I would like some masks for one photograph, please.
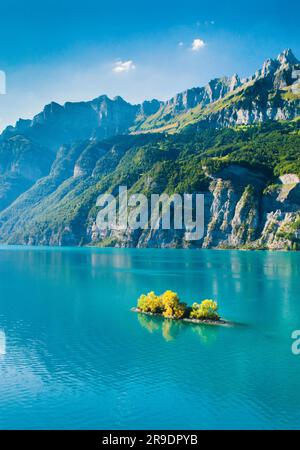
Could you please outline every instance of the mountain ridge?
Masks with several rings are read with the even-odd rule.
[[[69,144],[81,139],[104,139],[119,134],[126,134],[132,132],[168,132],[183,128],[177,125],[180,118],[184,128],[189,124],[184,122],[185,117],[179,117],[189,112],[197,116],[189,122],[194,123],[195,119],[201,121],[201,115],[212,112],[204,109],[234,93],[240,94],[242,88],[248,89],[258,83],[265,82],[264,90],[271,91],[283,89],[286,93],[290,95],[289,102],[282,97],[280,102],[279,96],[264,102],[261,109],[274,111],[266,111],[263,119],[260,108],[251,115],[241,111],[249,111],[249,101],[253,102],[252,109],[255,109],[255,96],[248,97],[248,108],[240,109],[234,112],[240,117],[228,121],[217,119],[213,121],[208,119],[207,123],[214,122],[216,126],[225,126],[232,125],[235,121],[239,124],[247,124],[264,120],[291,119],[298,116],[300,112],[299,102],[300,96],[295,95],[287,88],[300,85],[300,63],[294,55],[291,49],[286,49],[278,55],[277,59],[267,59],[255,74],[242,81],[236,73],[231,77],[222,77],[213,79],[204,86],[191,88],[177,94],[165,102],[156,99],[146,100],[139,104],[131,104],[118,95],[111,99],[106,95],[101,95],[89,101],[73,102],[67,102],[62,105],[55,102],[46,105],[42,111],[30,119],[19,119],[14,126],[9,126],[0,134],[0,141],[7,139],[17,134],[24,134],[29,138],[41,144],[54,148],[62,144]],[[295,106],[288,111],[287,104],[295,101]]]

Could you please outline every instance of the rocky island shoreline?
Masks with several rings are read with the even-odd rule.
[[[213,325],[233,326],[232,325],[234,324],[232,322],[222,319],[221,318],[217,320],[207,319],[201,319],[181,318],[183,319],[171,317],[169,319],[182,321],[182,322],[198,324]],[[130,311],[150,316],[154,316],[164,318],[163,314],[159,313],[146,312],[136,307],[134,307],[130,309],[132,310]]]

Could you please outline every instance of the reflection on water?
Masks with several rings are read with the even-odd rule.
[[[6,336],[4,331],[0,330],[0,356],[6,354]]]
[[[160,317],[150,316],[144,314],[138,313],[138,320],[141,326],[151,333],[156,332],[160,332],[163,338],[167,341],[172,341],[178,337],[185,329],[183,322],[176,321],[169,319],[165,319]]]
[[[219,330],[218,326],[211,325],[193,324],[189,324],[193,332],[199,336],[202,343],[205,344],[211,344],[217,341],[218,334]]]
[[[149,316],[147,316],[143,314],[138,314],[138,320],[141,326],[146,329],[151,333],[160,329],[160,326],[158,320]]]
[[[190,330],[198,336],[203,344],[209,344],[216,341],[218,333],[218,327],[209,325],[188,323],[177,321],[170,319],[165,319],[160,317],[154,316],[149,316],[144,314],[138,313],[138,321],[142,327],[146,329],[149,333],[160,332],[163,338],[167,341],[172,341],[179,337],[183,333],[190,331]]]

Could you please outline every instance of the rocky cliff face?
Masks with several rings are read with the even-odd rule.
[[[203,191],[205,199],[205,226],[203,238],[199,241],[186,241],[186,230],[149,230],[103,231],[98,229],[95,221],[86,230],[87,239],[93,244],[110,245],[121,247],[140,247],[175,248],[179,247],[206,248],[218,248],[273,249],[280,250],[297,249],[300,237],[300,180],[295,174],[286,174],[295,181],[287,184],[278,178],[278,184],[266,188],[266,177],[254,171],[233,165],[227,168],[212,178],[207,191]]]
[[[227,77],[211,80],[206,86],[197,88],[190,89],[178,94],[161,106],[167,111],[172,112],[174,115],[179,112],[186,111],[195,107],[199,106],[203,108],[207,105],[221,99],[229,93],[232,92],[241,85],[241,81],[236,73],[233,77],[229,78]]]

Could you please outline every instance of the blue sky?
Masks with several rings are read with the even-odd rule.
[[[86,0],[81,2],[65,0],[38,0],[3,0],[0,10],[0,70],[6,71],[7,83],[7,95],[0,95],[0,129],[14,122],[20,117],[29,118],[41,110],[43,106],[53,100],[58,102],[86,100],[105,93],[111,96],[120,95],[132,102],[139,102],[147,98],[166,99],[186,88],[204,84],[212,78],[237,72],[243,77],[253,73],[267,57],[276,57],[284,48],[291,47],[296,55],[300,59],[299,21],[300,11],[299,1],[291,0],[285,4],[277,0],[242,2],[233,0],[229,3],[187,0],[113,1]]]

